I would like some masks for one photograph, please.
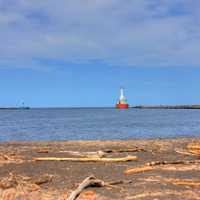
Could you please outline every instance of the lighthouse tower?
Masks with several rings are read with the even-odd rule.
[[[120,90],[120,97],[116,105],[116,108],[121,109],[125,109],[129,108],[129,106],[126,99],[124,95],[124,91],[122,87]]]

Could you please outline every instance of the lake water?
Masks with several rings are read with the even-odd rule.
[[[109,109],[75,108],[73,109],[41,109],[19,110],[0,110],[0,141],[21,140],[77,140],[112,139],[157,138],[181,137],[200,136],[200,110],[182,110],[148,109],[131,109],[125,110]]]

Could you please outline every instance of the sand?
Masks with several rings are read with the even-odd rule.
[[[105,182],[122,181],[122,183],[113,186],[97,187],[90,187],[84,190],[77,199],[80,200],[107,200],[111,199],[118,200],[145,199],[143,200],[156,199],[168,200],[171,199],[177,200],[192,199],[190,200],[200,199],[200,163],[198,163],[199,155],[188,150],[188,144],[196,144],[200,146],[200,139],[192,138],[181,138],[177,139],[134,140],[120,141],[76,141],[42,142],[8,142],[0,143],[0,199],[13,200],[46,200],[62,200],[67,199],[72,191],[88,176],[93,175],[97,178]],[[79,158],[79,153],[83,155],[94,156],[92,152],[98,152],[96,151],[104,152],[106,158],[120,158],[128,156],[137,156],[137,160],[126,162],[83,162],[61,161],[34,161],[38,157],[55,157],[59,158],[68,157]],[[142,170],[132,174],[125,174],[125,170],[138,166],[142,166],[146,163],[154,161],[167,161],[171,163],[178,160],[185,161],[197,161],[197,163],[159,165],[147,170]],[[137,149],[137,152],[127,152],[131,149]],[[126,152],[118,152],[118,150],[124,151]]]

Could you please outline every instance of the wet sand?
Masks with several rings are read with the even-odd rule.
[[[200,139],[190,138],[183,138],[179,139],[167,139],[145,140],[109,141],[73,141],[51,142],[14,142],[0,143],[0,199],[37,200],[43,199],[60,200],[67,199],[72,191],[87,177],[91,175],[106,182],[121,181],[123,183],[115,185],[102,187],[90,187],[84,190],[77,199],[82,200],[93,200],[102,199],[106,200],[113,199],[118,200],[145,199],[143,200],[156,199],[169,200],[200,199],[200,161],[198,164],[199,155],[190,152],[187,148],[188,144],[200,144]],[[77,158],[81,157],[76,153],[84,154],[90,152],[98,152],[96,151],[106,152],[104,157],[109,158],[120,158],[128,156],[137,156],[137,160],[126,162],[83,162],[61,161],[34,161],[38,157],[52,157],[63,158],[70,157]],[[123,173],[128,169],[146,164],[147,162],[168,161],[169,164],[156,166],[152,170],[142,171],[137,173],[127,174]],[[176,160],[185,161],[197,161],[197,163],[185,163],[173,164]],[[136,148],[135,152],[128,151]]]

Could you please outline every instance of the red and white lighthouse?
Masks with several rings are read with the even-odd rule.
[[[125,109],[129,108],[129,106],[126,99],[124,95],[124,91],[122,87],[120,90],[120,97],[116,105],[116,108],[119,109]]]

